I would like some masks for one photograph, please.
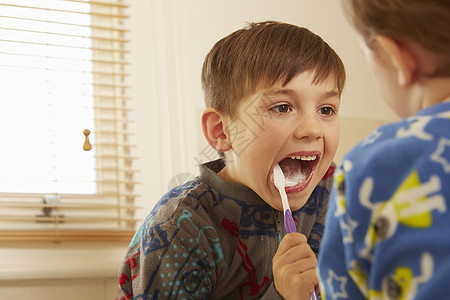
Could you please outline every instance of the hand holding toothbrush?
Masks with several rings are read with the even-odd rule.
[[[286,235],[281,242],[273,261],[273,268],[275,287],[280,294],[285,299],[306,299],[317,300],[317,296],[315,290],[315,286],[319,283],[315,269],[317,265],[317,260],[304,235],[298,233],[291,235]],[[296,233],[296,228],[295,223],[293,219],[285,190],[285,179],[282,171],[278,164],[274,168],[273,177],[275,185],[279,191],[282,200],[286,233]]]

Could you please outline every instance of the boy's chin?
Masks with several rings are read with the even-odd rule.
[[[306,204],[312,193],[314,189],[315,188],[310,188],[308,187],[298,192],[294,192],[288,193],[287,194],[291,208],[291,211],[295,211],[300,209]]]
[[[298,199],[289,200],[290,205],[291,207],[291,211],[296,211],[302,208],[306,203],[309,197],[308,195],[308,198],[302,197]]]

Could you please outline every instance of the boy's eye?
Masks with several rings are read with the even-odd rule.
[[[291,108],[289,104],[280,104],[282,105],[278,105],[270,109],[273,110],[279,113],[287,113],[291,111]]]
[[[323,107],[319,109],[320,114],[327,115],[331,115],[335,113],[336,113],[336,111],[333,107],[329,106],[325,106],[327,107]]]

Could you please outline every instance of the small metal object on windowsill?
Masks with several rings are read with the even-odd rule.
[[[58,214],[58,210],[53,207],[60,203],[60,196],[58,195],[45,195],[43,199],[43,202],[45,206],[42,208],[42,214],[38,214],[36,215],[38,224],[39,223],[53,223],[57,222],[55,221],[56,219],[58,223],[64,223],[64,215],[62,214]]]

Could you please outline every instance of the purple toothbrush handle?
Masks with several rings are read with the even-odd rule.
[[[315,291],[313,291],[313,294],[311,296],[311,300],[318,300],[318,299],[317,295]]]
[[[294,221],[290,210],[288,209],[285,211],[284,222],[286,233],[289,233],[296,232],[296,226]]]

